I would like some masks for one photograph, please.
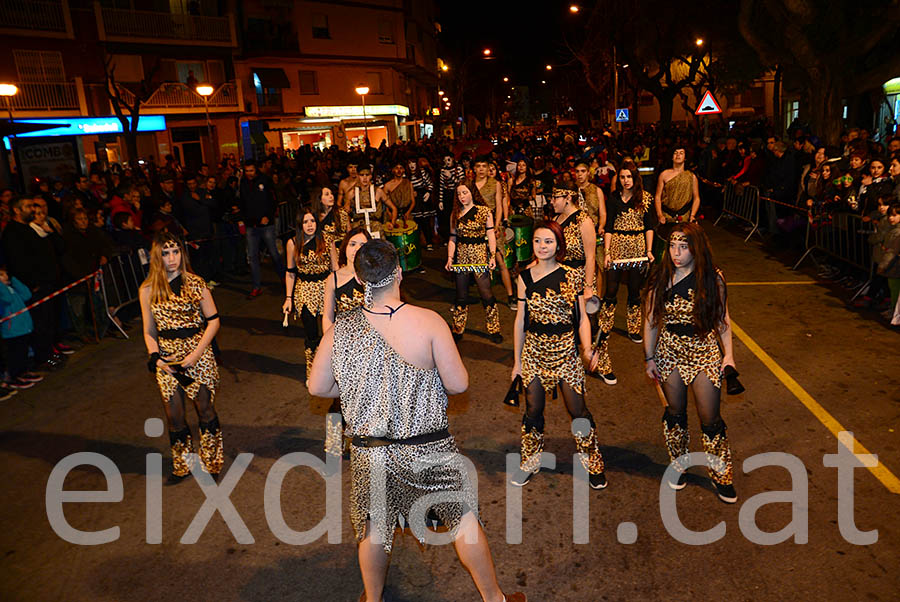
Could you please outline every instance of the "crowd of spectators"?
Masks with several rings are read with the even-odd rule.
[[[778,246],[801,245],[808,221],[818,227],[837,211],[860,215],[871,232],[876,277],[863,301],[887,310],[894,307],[900,282],[898,262],[900,198],[900,136],[883,143],[872,141],[865,130],[850,129],[843,134],[840,147],[829,147],[801,127],[791,126],[786,139],[773,134],[764,122],[745,122],[728,129],[662,128],[652,125],[617,132],[611,128],[585,130],[569,129],[481,132],[459,140],[435,138],[350,151],[304,147],[296,151],[276,150],[255,160],[241,161],[228,154],[217,164],[186,169],[170,155],[158,164],[149,156],[135,165],[93,163],[86,176],[30,182],[27,194],[0,191],[0,310],[4,317],[96,270],[117,255],[127,254],[146,264],[146,252],[155,234],[166,229],[188,240],[193,268],[214,287],[224,279],[251,273],[251,298],[259,294],[261,281],[259,255],[267,252],[277,272],[283,274],[278,237],[294,225],[278,223],[285,206],[312,204],[315,190],[329,186],[337,199],[355,176],[350,165],[371,164],[374,184],[380,187],[399,171],[414,184],[418,200],[437,216],[419,224],[427,246],[444,244],[455,182],[472,176],[474,158],[485,154],[508,202],[538,207],[547,201],[551,186],[583,186],[584,173],[575,171],[580,163],[588,168],[588,179],[608,194],[615,182],[616,166],[627,159],[656,172],[671,166],[672,148],[687,148],[689,166],[705,183],[755,187],[779,204],[762,202],[761,226]],[[109,332],[107,308],[96,286],[87,283],[2,323],[5,375],[2,394],[38,383],[41,370],[56,369],[73,350],[63,342],[64,334],[85,342]],[[715,189],[705,186],[704,206],[715,205]],[[512,182],[516,183],[513,199],[508,198]],[[23,347],[30,360],[21,360]]]

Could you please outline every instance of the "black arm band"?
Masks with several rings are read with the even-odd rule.
[[[160,358],[160,354],[157,352],[155,352],[151,354],[150,353],[147,364],[149,372],[155,373],[157,368],[157,362]]]
[[[292,267],[294,268],[287,268],[286,272],[296,275],[299,273],[297,267]]]
[[[204,319],[208,322],[219,319],[219,315],[220,314],[216,313],[211,316],[207,317],[204,317]]]

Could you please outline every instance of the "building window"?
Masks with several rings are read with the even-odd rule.
[[[394,44],[394,25],[392,21],[383,19],[379,21],[378,39],[380,44]]]
[[[791,121],[799,118],[799,108],[800,104],[799,101],[792,101],[790,105],[790,113],[789,113]]]
[[[281,88],[264,88],[258,75],[254,72],[253,77],[253,81],[256,93],[257,103],[260,109],[269,108],[281,108],[282,104],[281,93]]]
[[[380,72],[367,72],[366,77],[368,85],[370,89],[369,94],[384,94],[383,88],[382,75]]]
[[[300,95],[318,95],[319,93],[317,78],[317,72],[312,70],[301,70],[299,73],[299,79]]]
[[[312,37],[319,39],[329,39],[331,38],[329,29],[328,16],[322,13],[312,13]]]
[[[55,51],[21,50],[14,50],[14,57],[19,81],[26,82],[61,82],[66,80],[61,52]]]

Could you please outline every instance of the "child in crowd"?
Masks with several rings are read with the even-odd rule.
[[[887,211],[886,220],[889,224],[890,228],[885,235],[884,240],[881,244],[881,255],[876,272],[887,279],[890,291],[890,308],[884,312],[883,316],[887,319],[891,319],[900,296],[900,203],[893,203]]]
[[[44,378],[26,370],[30,336],[33,330],[32,317],[26,311],[0,323],[0,333],[2,337],[7,370],[6,385],[13,389],[28,389]],[[26,307],[26,303],[31,297],[31,292],[24,284],[14,277],[9,276],[4,265],[0,270],[0,314],[4,318]]]
[[[861,219],[867,224],[866,228],[870,233],[868,240],[872,248],[872,261],[876,268],[873,272],[872,280],[867,294],[854,303],[854,307],[869,307],[878,306],[882,301],[887,304],[888,290],[888,283],[886,278],[877,272],[877,268],[883,256],[883,245],[891,228],[887,215],[891,200],[889,193],[881,192],[877,200],[877,208]]]

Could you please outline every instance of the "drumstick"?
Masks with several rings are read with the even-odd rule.
[[[667,401],[661,387],[660,383],[654,379],[654,387],[656,392],[663,407],[667,407],[668,405]]]

